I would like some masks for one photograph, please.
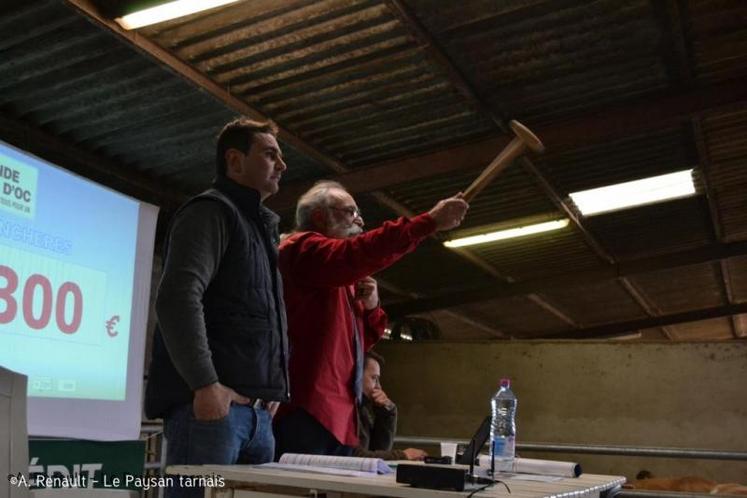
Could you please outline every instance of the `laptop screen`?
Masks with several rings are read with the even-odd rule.
[[[459,464],[470,465],[472,458],[477,458],[480,452],[488,440],[490,432],[491,416],[487,415],[483,420],[479,427],[471,439],[463,454],[457,458]]]

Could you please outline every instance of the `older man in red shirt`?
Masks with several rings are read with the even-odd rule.
[[[434,232],[458,227],[469,206],[459,195],[439,201],[430,211],[411,218],[403,217],[364,233],[361,214],[353,198],[338,182],[322,181],[315,185],[299,199],[296,212],[296,231],[280,243],[279,267],[283,277],[290,347],[290,376],[291,402],[280,409],[275,424],[277,457],[287,452],[338,455],[351,455],[358,442],[356,408],[361,396],[363,355],[383,336],[387,321],[386,313],[380,308],[376,281],[370,275],[391,265],[410,252]]]

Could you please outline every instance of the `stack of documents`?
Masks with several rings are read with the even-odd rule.
[[[349,457],[287,453],[282,455],[278,463],[263,464],[261,467],[337,475],[352,476],[366,476],[392,473],[392,469],[381,459],[374,458]]]

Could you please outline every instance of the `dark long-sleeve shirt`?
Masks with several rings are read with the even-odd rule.
[[[354,456],[378,458],[386,460],[405,460],[406,456],[402,450],[392,449],[397,425],[397,407],[393,403],[390,409],[376,405],[368,398],[364,396],[362,404],[359,409],[359,425],[358,429],[359,445],[354,451]]]
[[[192,390],[218,381],[208,345],[202,298],[219,265],[221,257],[230,241],[231,228],[223,207],[220,203],[205,200],[188,205],[178,213],[172,224],[169,241],[169,246],[178,250],[171,250],[165,262],[156,303],[157,314],[163,336],[173,363]]]

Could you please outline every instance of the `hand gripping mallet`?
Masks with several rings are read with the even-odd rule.
[[[463,199],[469,203],[481,191],[489,184],[491,180],[512,163],[515,158],[523,153],[527,147],[536,152],[540,152],[544,151],[544,146],[538,137],[531,132],[528,128],[513,119],[509,125],[515,136],[511,142],[503,149],[472,183],[464,192]]]

